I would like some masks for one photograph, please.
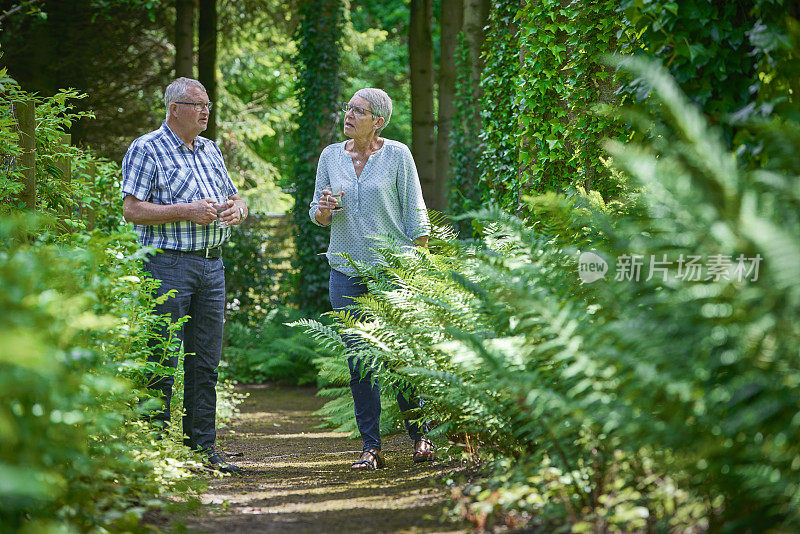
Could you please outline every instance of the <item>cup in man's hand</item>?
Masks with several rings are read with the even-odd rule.
[[[344,207],[344,200],[343,202],[344,197],[343,192],[340,191],[339,193],[331,194],[331,196],[336,202],[336,206],[331,209],[331,212],[338,212],[343,211]]]
[[[226,228],[227,224],[222,220],[222,214],[227,208],[227,201],[223,201],[212,204],[217,213],[217,223],[220,228]]]

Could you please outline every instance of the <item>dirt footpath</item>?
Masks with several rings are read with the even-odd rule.
[[[321,421],[312,413],[323,405],[325,400],[315,397],[313,388],[280,388],[272,386],[247,386],[240,389],[250,394],[231,426],[219,432],[218,441],[230,461],[247,470],[244,476],[210,480],[208,491],[201,497],[204,505],[200,511],[179,519],[190,531],[228,534],[249,532],[336,533],[445,533],[470,532],[466,524],[447,521],[445,514],[448,491],[440,479],[459,468],[456,463],[412,464],[410,439],[405,435],[388,436],[382,444],[388,467],[370,472],[351,472],[348,467],[358,457],[361,443],[342,434],[315,428]]]

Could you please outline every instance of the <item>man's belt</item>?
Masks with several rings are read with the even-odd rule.
[[[210,259],[216,259],[221,258],[222,254],[222,246],[218,246],[216,247],[193,250],[162,249],[164,253],[184,254],[188,254],[195,255]]]

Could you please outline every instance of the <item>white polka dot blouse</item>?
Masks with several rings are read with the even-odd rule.
[[[430,225],[415,164],[409,148],[402,143],[386,139],[382,147],[367,160],[361,175],[357,179],[352,159],[345,151],[345,142],[333,144],[324,149],[319,160],[316,177],[314,197],[310,205],[309,214],[311,221],[320,226],[314,216],[322,190],[327,189],[335,193],[344,192],[344,210],[332,213],[330,240],[328,249],[325,253],[331,267],[345,274],[352,275],[356,273],[344,255],[348,255],[353,261],[373,265],[381,263],[381,258],[374,250],[394,243],[394,248],[407,249],[413,247],[413,239],[430,234]]]

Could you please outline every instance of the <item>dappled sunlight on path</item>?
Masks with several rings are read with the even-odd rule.
[[[349,467],[360,451],[360,441],[348,439],[347,434],[316,428],[321,421],[312,413],[326,401],[315,396],[313,388],[281,388],[269,386],[247,386],[240,389],[250,394],[230,428],[221,430],[218,441],[232,462],[246,470],[244,476],[210,480],[208,491],[202,497],[203,509],[179,520],[191,531],[220,533],[269,532],[285,532],[456,533],[469,531],[463,523],[449,523],[445,517],[447,490],[441,480],[445,475],[458,469],[458,464],[441,462],[421,466],[412,462],[410,441],[406,435],[388,436],[383,443],[388,467],[372,472],[350,472]]]

